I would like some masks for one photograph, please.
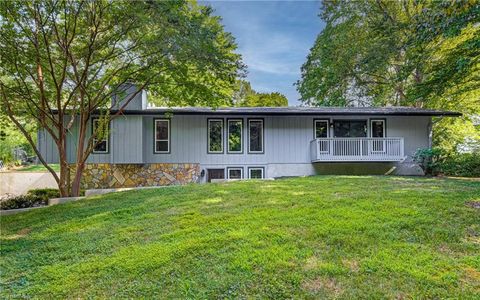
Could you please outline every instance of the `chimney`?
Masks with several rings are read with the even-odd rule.
[[[112,109],[118,109],[122,108],[126,101],[127,101],[131,98],[128,104],[124,108],[124,110],[143,110],[147,108],[147,96],[145,90],[140,91],[131,99],[132,94],[135,94],[138,90],[135,84],[130,83],[126,83],[121,85],[117,91],[112,97]]]

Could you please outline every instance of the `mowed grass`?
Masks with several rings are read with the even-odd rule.
[[[49,170],[42,165],[40,164],[37,165],[33,164],[25,166],[15,169],[15,171],[28,172],[49,172]],[[60,168],[59,164],[52,164],[48,165],[55,171],[58,172],[60,172]]]
[[[320,176],[272,181],[251,181],[163,188],[117,193],[1,218],[1,298],[19,297],[50,298],[280,298],[479,298],[480,289],[480,210],[466,205],[470,201],[480,201],[480,182],[455,179],[438,179],[395,177],[377,177]]]

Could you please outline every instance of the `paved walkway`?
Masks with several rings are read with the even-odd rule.
[[[48,172],[0,172],[0,196],[6,194],[12,194],[17,195],[24,194],[32,189],[45,188],[58,188],[55,180],[52,175]]]

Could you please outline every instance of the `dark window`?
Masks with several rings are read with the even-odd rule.
[[[328,121],[326,120],[315,120],[315,138],[327,138],[328,136]]]
[[[223,179],[225,178],[224,169],[209,169],[207,170],[208,182],[211,182],[211,180],[219,179]]]
[[[96,133],[96,137],[93,140],[93,152],[96,153],[108,153],[108,141],[109,127],[104,120],[97,119],[93,119],[92,122],[92,134]]]
[[[371,123],[371,136],[377,138],[381,138],[385,137],[385,121],[383,120],[372,120]]]
[[[249,178],[252,179],[263,179],[264,177],[264,169],[262,168],[249,168]]]
[[[223,120],[219,119],[212,119],[208,120],[208,152],[213,153],[222,153],[223,151]]]
[[[235,153],[241,153],[242,151],[242,124],[243,124],[242,120],[228,120],[228,152]]]
[[[170,121],[168,120],[155,120],[155,152],[158,153],[168,153],[170,150],[169,144],[170,138]]]
[[[249,120],[249,152],[255,153],[259,153],[263,152],[263,139],[264,141],[263,132],[263,120]]]
[[[243,175],[242,177],[243,169],[241,168],[228,168],[228,179],[242,179]]]
[[[371,137],[376,138],[384,138],[385,136],[385,120],[371,120]],[[376,152],[384,152],[386,145],[385,146],[385,141],[381,139],[376,139],[371,141],[372,145],[372,150]]]
[[[366,121],[360,120],[338,120],[334,122],[334,137],[367,137],[367,125]]]

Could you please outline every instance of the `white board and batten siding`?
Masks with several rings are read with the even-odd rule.
[[[170,153],[154,153],[154,120],[166,117],[162,115],[155,116],[149,115],[127,115],[119,117],[112,121],[109,143],[109,152],[105,154],[91,154],[87,163],[112,163],[116,164],[131,163],[139,164],[158,163],[199,163],[203,167],[217,167],[239,166],[244,167],[245,175],[249,166],[266,166],[266,177],[272,177],[280,173],[290,172],[294,175],[309,175],[313,170],[310,152],[310,143],[314,138],[314,119],[327,119],[331,121],[338,119],[357,119],[361,120],[380,119],[386,119],[386,137],[402,137],[404,142],[404,154],[410,158],[418,148],[429,147],[429,125],[431,120],[429,116],[320,116],[267,116],[213,115],[172,115],[170,122]],[[224,151],[220,154],[210,154],[207,150],[207,119],[224,119]],[[243,119],[243,152],[238,154],[227,153],[227,119]],[[248,150],[248,119],[264,119],[264,152],[252,154]],[[39,134],[38,144],[42,154],[49,163],[58,163],[58,154],[52,138],[42,130]],[[75,161],[77,123],[73,125],[67,144],[68,159],[71,164]],[[88,134],[92,131],[89,123]],[[371,122],[367,122],[369,128]]]

